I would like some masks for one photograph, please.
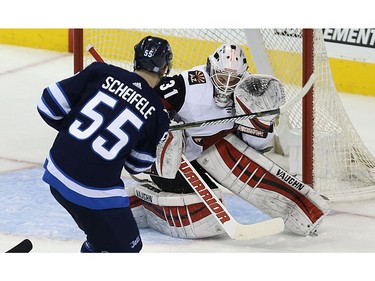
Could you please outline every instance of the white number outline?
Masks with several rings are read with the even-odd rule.
[[[92,147],[95,153],[96,153],[106,160],[113,160],[118,154],[129,142],[129,136],[121,127],[128,122],[132,125],[139,131],[143,125],[144,121],[128,108],[125,108],[105,129],[114,135],[119,140],[109,149],[104,147],[107,141],[103,136],[99,135],[92,141]],[[77,119],[73,122],[69,128],[69,133],[76,138],[80,140],[84,140],[92,136],[102,125],[106,118],[95,108],[102,103],[114,109],[118,101],[104,92],[100,91],[82,108],[81,113],[93,121],[88,127],[82,130],[80,128],[83,123]]]
[[[167,90],[169,88],[173,87],[175,85],[175,81],[173,80],[171,80],[167,83],[163,83],[165,84],[160,85],[159,89],[163,91],[163,92]],[[176,94],[178,94],[178,90],[176,89],[171,89],[173,90],[169,92],[165,94],[164,93],[164,98],[167,99],[172,96]]]

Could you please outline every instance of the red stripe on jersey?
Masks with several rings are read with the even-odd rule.
[[[164,108],[165,106],[165,109],[169,110],[173,110],[173,106],[167,101],[165,99],[161,98],[161,103],[162,101]]]

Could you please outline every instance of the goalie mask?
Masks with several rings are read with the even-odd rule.
[[[214,96],[216,104],[220,107],[225,107],[229,104],[234,92],[235,87],[237,86],[248,67],[247,61],[243,51],[238,45],[224,44],[217,49],[214,54],[209,56],[207,62],[207,71],[215,89]]]

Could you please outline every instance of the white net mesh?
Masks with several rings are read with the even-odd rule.
[[[362,198],[366,198],[375,193],[375,160],[358,135],[345,111],[335,87],[330,70],[329,63],[321,30],[314,30],[314,71],[317,77],[314,87],[314,130],[313,134],[314,152],[313,172],[315,189],[334,200],[342,200]],[[197,65],[205,64],[208,56],[219,46],[224,43],[240,44],[243,48],[249,64],[249,72],[258,74],[246,34],[246,30],[236,29],[145,29],[134,30],[128,29],[119,30],[110,29],[86,29],[84,33],[83,47],[91,43],[106,62],[131,70],[133,65],[133,48],[145,35],[161,36],[169,41],[174,55],[172,75]],[[284,84],[288,100],[300,90],[302,82],[302,31],[298,29],[281,30],[277,29],[260,29],[262,45],[265,49],[268,62],[271,66],[273,74]],[[302,126],[301,102],[295,105],[287,114],[289,129],[298,131]],[[84,67],[94,61],[88,52],[84,52]]]

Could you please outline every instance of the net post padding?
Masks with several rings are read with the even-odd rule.
[[[314,187],[313,176],[313,164],[314,160],[313,149],[313,105],[314,107],[313,98],[313,85],[307,94],[303,99],[302,104],[302,164],[302,181]],[[303,71],[302,75],[303,86],[307,81],[313,72],[313,29],[304,29],[302,34],[303,46],[302,50],[303,54],[302,57],[302,64]]]
[[[74,73],[76,73],[82,70],[83,68],[83,29],[73,29],[73,47],[74,67]]]

